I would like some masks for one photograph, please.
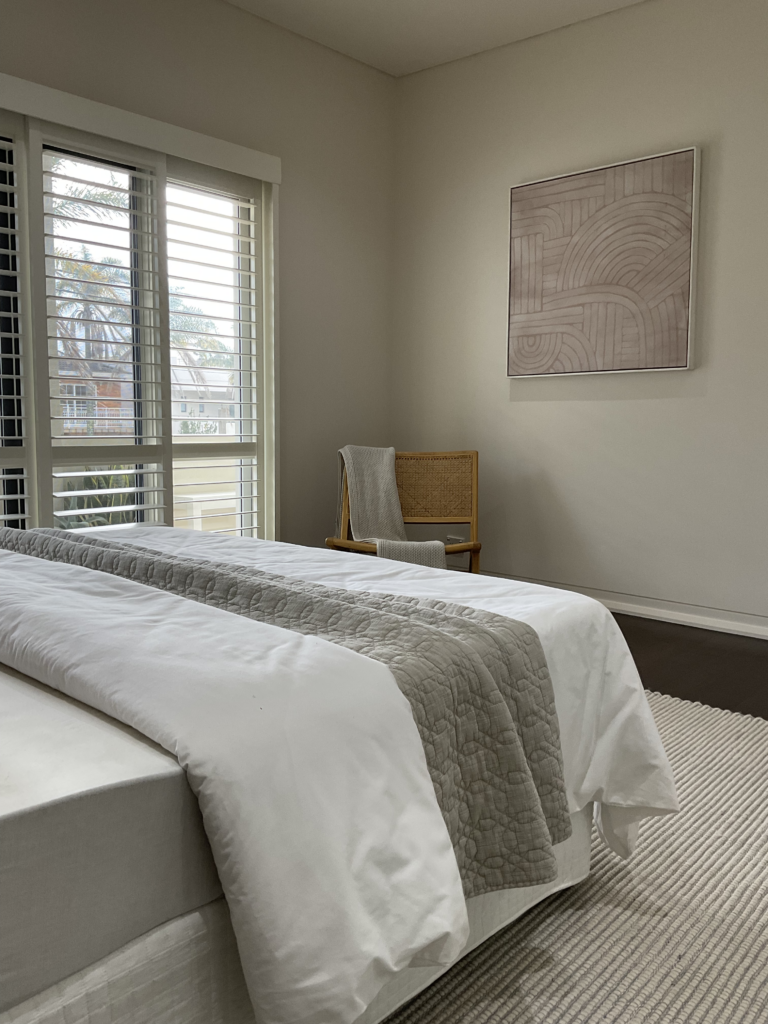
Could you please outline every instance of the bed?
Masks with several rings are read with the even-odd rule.
[[[56,680],[37,669],[32,680],[20,661],[0,675],[5,735],[0,746],[5,784],[0,791],[3,884],[0,896],[0,1024],[95,1024],[103,1019],[128,1024],[244,1024],[253,1020],[227,904],[210,853],[198,806],[177,758],[139,732],[45,684]],[[543,884],[492,891],[466,900],[464,933],[446,896],[442,930],[412,940],[420,952],[369,979],[345,1019],[375,1024],[435,979],[451,962],[546,896],[587,876],[593,814],[605,840],[621,857],[630,854],[641,818],[677,810],[672,778],[632,660],[612,617],[597,602],[571,593],[488,577],[476,577],[324,550],[166,528],[142,527],[109,533],[121,543],[222,566],[251,568],[344,590],[447,600],[526,623],[538,633],[549,666],[558,714],[571,837],[555,846],[557,877]],[[66,574],[83,580],[90,601],[99,573],[20,562],[24,556],[0,557],[0,573],[58,575],[55,592],[67,591]],[[202,609],[189,644],[199,644],[208,625],[213,632],[204,649],[221,662],[222,623],[238,617]],[[121,607],[121,634],[131,628],[124,598],[102,581],[98,608]],[[439,903],[450,883],[451,865],[437,837],[432,854],[446,881],[429,897]],[[265,651],[282,651],[294,638],[249,628],[249,645],[257,632]],[[143,631],[161,606],[140,589]],[[427,793],[415,801],[427,832],[434,826]],[[312,646],[312,657],[339,658],[323,640]],[[406,792],[424,780],[407,772],[399,782]],[[392,704],[394,732],[404,728]],[[312,1024],[343,1019],[332,1015],[312,1020]],[[383,683],[374,671],[370,686]]]

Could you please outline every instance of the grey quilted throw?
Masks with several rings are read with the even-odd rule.
[[[445,549],[441,541],[408,541],[406,534],[397,487],[395,471],[395,449],[347,445],[339,451],[339,500],[336,535],[340,535],[342,482],[344,468],[347,476],[351,529],[354,540],[376,543],[378,556],[396,560],[420,564],[435,568],[446,568]]]
[[[446,569],[446,556],[444,544],[438,540],[422,541],[376,539],[377,556],[394,560],[419,564],[433,568]]]
[[[571,831],[563,775],[558,725],[550,676],[537,634],[528,625],[489,613],[436,600],[344,591],[247,568],[233,567],[156,551],[94,536],[74,538],[57,530],[21,531],[0,528],[0,548],[110,573],[244,616],[337,643],[386,664],[409,702],[422,740],[432,781],[454,847],[467,898],[493,890],[542,884],[558,877],[553,845],[567,839]]]

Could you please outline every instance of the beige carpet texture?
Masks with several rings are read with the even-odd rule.
[[[682,808],[680,815],[648,821],[642,828],[637,853],[625,863],[596,842],[593,846],[591,875],[584,883],[551,897],[489,940],[392,1017],[387,1024],[768,1024],[768,722],[650,692],[648,697],[675,774]]]

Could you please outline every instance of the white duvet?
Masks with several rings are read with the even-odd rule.
[[[387,667],[336,645],[257,622],[106,574],[0,551],[0,660],[133,726],[177,756],[197,794],[233,920],[248,986],[260,1024],[350,1024],[393,973],[411,964],[450,963],[458,956],[467,938],[467,918],[459,874],[411,712]],[[572,812],[596,801],[605,838],[618,853],[629,854],[639,819],[678,809],[671,772],[630,654],[611,615],[592,599],[553,589],[325,550],[147,526],[109,533],[114,539],[347,588],[443,598],[524,620],[537,630],[550,666],[561,731],[567,792]]]
[[[469,931],[458,868],[427,769],[424,753],[409,705],[387,667],[337,645],[261,623],[96,571],[0,551],[0,661],[139,730],[177,757],[196,793],[229,905],[248,988],[260,1024],[348,1024],[358,1016],[391,974],[413,963],[450,963],[459,955]]]
[[[639,820],[679,810],[672,774],[635,665],[616,620],[602,604],[585,596],[553,588],[499,578],[433,569],[364,555],[166,527],[141,527],[109,532],[110,538],[231,564],[248,566],[350,590],[365,590],[442,599],[501,614],[530,624],[539,634],[552,678],[561,734],[565,779],[571,813],[595,802],[597,823],[607,844],[621,856],[628,857],[635,845]]]

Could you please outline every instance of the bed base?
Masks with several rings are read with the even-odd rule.
[[[0,1015],[0,1024],[100,1024],[107,1019],[112,1024],[254,1024],[226,906],[223,898],[169,921],[129,943],[95,963]],[[589,873],[592,805],[572,816],[573,836],[555,848],[559,867],[559,879],[546,885],[495,892],[471,899],[468,904],[471,935],[463,956],[551,894],[582,881]],[[416,996],[450,967],[422,967],[403,970],[388,982],[355,1024],[380,1024],[390,1014]]]

